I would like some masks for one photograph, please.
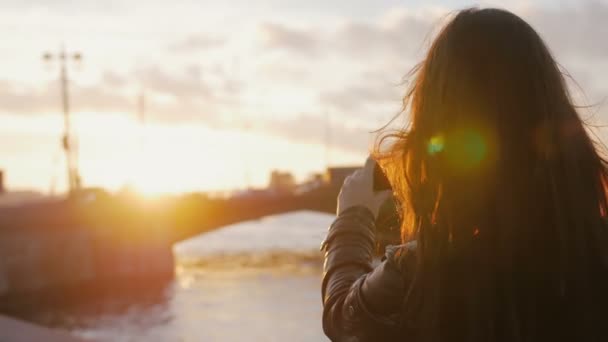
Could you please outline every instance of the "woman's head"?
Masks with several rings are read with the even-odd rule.
[[[531,309],[519,296],[532,282],[548,296],[579,293],[589,285],[588,279],[578,279],[573,275],[588,277],[589,259],[603,257],[603,248],[596,243],[604,240],[603,217],[607,209],[605,188],[608,178],[604,162],[598,154],[572,102],[560,69],[544,42],[532,27],[513,13],[496,9],[467,9],[456,14],[434,40],[424,61],[414,70],[412,83],[404,99],[404,107],[409,114],[410,124],[407,130],[391,135],[396,141],[389,153],[389,175],[403,207],[404,222],[402,229],[404,239],[418,239],[418,270],[409,300],[411,309],[414,292],[422,299],[418,306],[430,316],[419,316],[428,325],[452,326],[445,321],[447,307],[457,303],[458,289],[480,298],[463,304],[464,313],[458,320],[479,319],[484,328],[461,329],[466,336],[496,334],[496,322],[487,323],[495,317],[486,313],[499,305],[495,285],[508,274],[508,284],[501,298],[509,303],[510,326],[527,337],[522,321]],[[447,270],[462,270],[457,275]],[[515,293],[514,286],[523,291]],[[514,334],[510,340],[518,340]]]

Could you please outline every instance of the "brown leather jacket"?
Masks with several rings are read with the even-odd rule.
[[[414,260],[413,254],[414,244],[409,244],[387,248],[387,252],[381,264],[374,268],[372,265],[375,240],[375,223],[373,215],[366,207],[352,207],[340,214],[329,228],[328,234],[321,248],[325,251],[324,275],[322,284],[323,312],[323,328],[326,335],[333,341],[384,341],[397,339],[403,333],[400,319],[405,292],[409,282],[407,269],[412,269]]]

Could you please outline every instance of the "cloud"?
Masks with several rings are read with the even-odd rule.
[[[407,58],[421,50],[423,43],[435,25],[445,14],[437,11],[421,12],[415,12],[403,10],[393,10],[378,20],[370,22],[366,21],[349,20],[337,26],[311,29],[298,29],[278,23],[265,23],[260,26],[258,31],[261,43],[263,49],[279,49],[303,56],[328,56],[337,55],[355,60],[363,60],[373,56],[397,58]]]
[[[283,50],[301,55],[308,56],[315,55],[320,52],[322,42],[317,34],[313,31],[302,30],[275,23],[264,23],[258,29],[258,36],[264,49],[274,49]]]
[[[106,0],[102,2],[94,0],[80,0],[76,3],[71,0],[54,0],[50,1],[46,0],[3,0],[2,5],[3,9],[44,9],[61,12],[67,11],[74,12],[104,12],[126,10],[125,2],[118,0]]]
[[[320,93],[319,97],[322,104],[331,108],[337,109],[343,112],[369,112],[381,106],[399,104],[401,97],[401,91],[399,87],[385,84],[370,84],[363,82],[344,87],[336,90],[324,91]]]
[[[395,9],[374,21],[348,20],[336,25],[326,25],[307,30],[294,28],[289,25],[264,24],[262,32],[269,37],[261,49],[280,49],[289,53],[268,66],[270,75],[276,75],[283,82],[306,80],[308,84],[315,84],[308,79],[316,73],[329,80],[340,79],[338,84],[317,79],[319,104],[329,106],[344,113],[355,111],[364,112],[399,103],[403,88],[394,85],[421,59],[434,34],[449,15],[448,9],[425,9],[417,10]],[[566,66],[580,82],[592,102],[606,98],[607,87],[603,84],[608,75],[604,60],[608,59],[608,44],[604,43],[608,33],[608,2],[582,2],[576,6],[544,7],[512,7],[513,11],[531,23],[546,40],[559,62]],[[386,81],[370,80],[370,72],[378,79]],[[311,65],[310,56],[315,56],[313,69]],[[331,64],[336,60],[342,60],[341,64]],[[344,74],[349,69],[351,74]]]
[[[373,134],[368,129],[358,126],[346,125],[344,121],[338,121],[332,120],[328,123],[325,117],[317,115],[307,114],[301,114],[292,119],[284,120],[269,120],[256,129],[263,133],[294,141],[305,143],[325,143],[327,138],[329,138],[327,142],[334,148],[338,148],[346,151],[357,152],[365,151]],[[329,130],[327,137],[326,130]]]
[[[205,67],[195,64],[188,64],[176,70],[153,64],[124,73],[105,71],[101,73],[98,81],[90,84],[72,84],[69,92],[71,112],[75,114],[83,112],[106,113],[121,113],[128,116],[136,115],[139,92],[133,85],[140,85],[145,93],[145,104],[147,120],[162,124],[174,124],[188,122],[202,123],[212,127],[219,127],[225,125],[226,115],[238,108],[238,100],[243,87],[242,82],[234,79],[221,68],[216,65]],[[34,115],[61,111],[60,91],[56,81],[35,85],[24,84],[0,79],[0,114],[19,115]]]
[[[198,98],[201,99],[207,99],[213,97],[213,90],[202,79],[202,72],[200,67],[196,65],[187,65],[180,74],[171,73],[167,72],[157,65],[152,65],[135,70],[134,75],[146,90],[155,92],[161,94],[174,96],[177,100],[186,100]]]
[[[374,20],[368,21],[349,19],[306,28],[289,23],[267,22],[257,28],[258,48],[255,53],[269,53],[271,58],[256,60],[257,56],[249,55],[242,59],[245,68],[259,68],[255,78],[236,79],[234,73],[227,72],[224,61],[204,66],[199,63],[176,65],[151,64],[123,74],[107,71],[101,73],[99,84],[71,88],[74,110],[133,112],[135,97],[123,91],[129,84],[136,81],[147,90],[150,115],[167,122],[187,120],[203,120],[209,124],[222,124],[218,117],[238,107],[239,94],[256,89],[264,89],[254,95],[262,107],[273,108],[272,103],[285,93],[287,99],[280,98],[288,108],[290,97],[301,106],[292,110],[313,112],[305,107],[331,110],[332,115],[349,120],[374,122],[379,115],[390,116],[399,109],[403,88],[399,86],[400,79],[422,56],[425,46],[433,31],[445,16],[446,10],[414,10],[396,9]],[[600,82],[608,76],[608,70],[602,63],[608,56],[608,44],[602,44],[608,31],[608,4],[596,2],[565,9],[535,7],[516,10],[544,36],[560,61],[565,58],[567,66],[574,65],[574,76],[581,75],[583,88],[592,95],[592,101],[605,97],[608,88]],[[13,113],[32,113],[59,108],[59,95],[55,84],[27,87],[6,81],[0,83],[0,110]],[[313,115],[305,115],[290,121],[268,120],[269,131],[303,140],[319,136],[319,119]],[[168,46],[170,50],[184,54],[219,48],[231,42],[227,38],[200,33],[188,35]],[[157,97],[170,97],[172,101],[161,101]],[[343,139],[354,139],[348,132]],[[302,104],[309,97],[310,104]],[[275,50],[283,53],[272,54]]]
[[[522,13],[547,41],[550,48],[559,55],[577,59],[587,59],[600,60],[608,58],[608,45],[606,41],[608,34],[608,3],[593,2],[584,2],[575,7],[558,7],[554,9],[540,8],[532,8],[526,12]]]
[[[368,58],[373,55],[381,58],[400,59],[410,59],[423,51],[424,43],[435,25],[442,17],[434,12],[422,18],[414,13],[407,11],[394,11],[378,22],[373,23],[355,22],[349,22],[340,28],[331,35],[332,42],[328,44],[337,48],[339,53],[356,58]]]
[[[61,111],[60,91],[57,87],[57,83],[53,82],[40,86],[26,86],[0,81],[0,112],[11,114],[35,114],[52,111]],[[119,92],[111,90],[102,85],[88,86],[72,87],[69,94],[71,99],[70,106],[72,111],[94,111],[99,112],[124,111],[131,106],[132,101]]]
[[[169,51],[177,53],[191,53],[203,51],[207,51],[211,49],[215,49],[224,46],[226,42],[223,38],[208,35],[206,34],[201,33],[195,34],[178,41],[171,44],[167,47]]]
[[[417,10],[397,9],[388,12],[374,21],[348,20],[339,25],[318,27],[313,30],[296,29],[287,25],[275,23],[266,23],[261,26],[262,44],[263,48],[271,48],[282,49],[298,55],[306,55],[317,54],[321,56],[339,55],[354,60],[365,60],[372,56],[392,59],[396,58],[405,59],[420,58],[425,47],[450,12],[446,9],[430,9]],[[544,36],[553,50],[560,56],[579,58],[603,59],[608,57],[608,44],[603,43],[608,35],[608,2],[588,1],[573,6],[541,7],[537,6],[516,8],[511,9],[526,19]]]
[[[71,103],[73,111],[111,112],[125,112],[129,113],[135,111],[135,105],[136,99],[121,92],[97,85],[92,86],[78,87],[74,87],[71,92]]]
[[[190,101],[180,101],[167,103],[148,96],[146,104],[148,120],[158,123],[174,124],[180,122],[194,121],[213,127],[226,127],[226,123],[216,113],[223,108],[221,103],[211,102],[206,104]],[[254,131],[302,143],[321,143],[325,141],[326,119],[322,116],[310,114],[302,114],[290,119],[267,118],[254,127]],[[136,98],[118,91],[112,90],[102,85],[75,88],[71,93],[72,103],[72,111],[76,113],[84,111],[105,112],[120,112],[130,115],[136,111]],[[48,87],[44,90],[26,89],[22,95],[15,92],[7,92],[5,87],[0,86],[0,100],[4,104],[0,109],[4,112],[15,114],[31,113],[60,110],[59,95],[54,88]],[[357,152],[363,151],[368,147],[370,126],[365,128],[355,125],[347,120],[333,118],[331,125],[331,147]],[[5,100],[12,97],[11,101]]]
[[[122,75],[119,74],[111,71],[103,71],[101,83],[110,87],[117,87],[119,88],[127,85],[128,83],[128,79]]]
[[[59,92],[51,92],[49,86],[41,89],[37,88],[27,87],[4,80],[0,81],[0,111],[5,113],[18,114],[27,114],[40,112],[48,109],[53,105],[57,105],[59,102]]]

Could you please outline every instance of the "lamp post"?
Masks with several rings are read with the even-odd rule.
[[[73,193],[80,189],[81,183],[78,167],[78,159],[76,142],[71,133],[70,110],[69,102],[68,75],[68,61],[79,62],[82,60],[82,55],[78,52],[67,54],[63,45],[57,53],[52,53],[48,52],[43,54],[43,60],[46,62],[51,62],[55,60],[59,61],[60,71],[59,77],[63,115],[64,119],[64,133],[61,141],[66,157],[67,177],[69,193]]]

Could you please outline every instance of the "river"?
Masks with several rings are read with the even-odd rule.
[[[70,331],[75,335],[96,341],[310,341],[325,341],[321,326],[321,255],[318,249],[327,227],[333,219],[331,215],[309,212],[295,212],[242,223],[204,234],[178,244],[174,248],[177,262],[175,280],[159,291],[126,297],[113,297],[94,304],[88,303],[75,308],[45,313],[53,326]]]

